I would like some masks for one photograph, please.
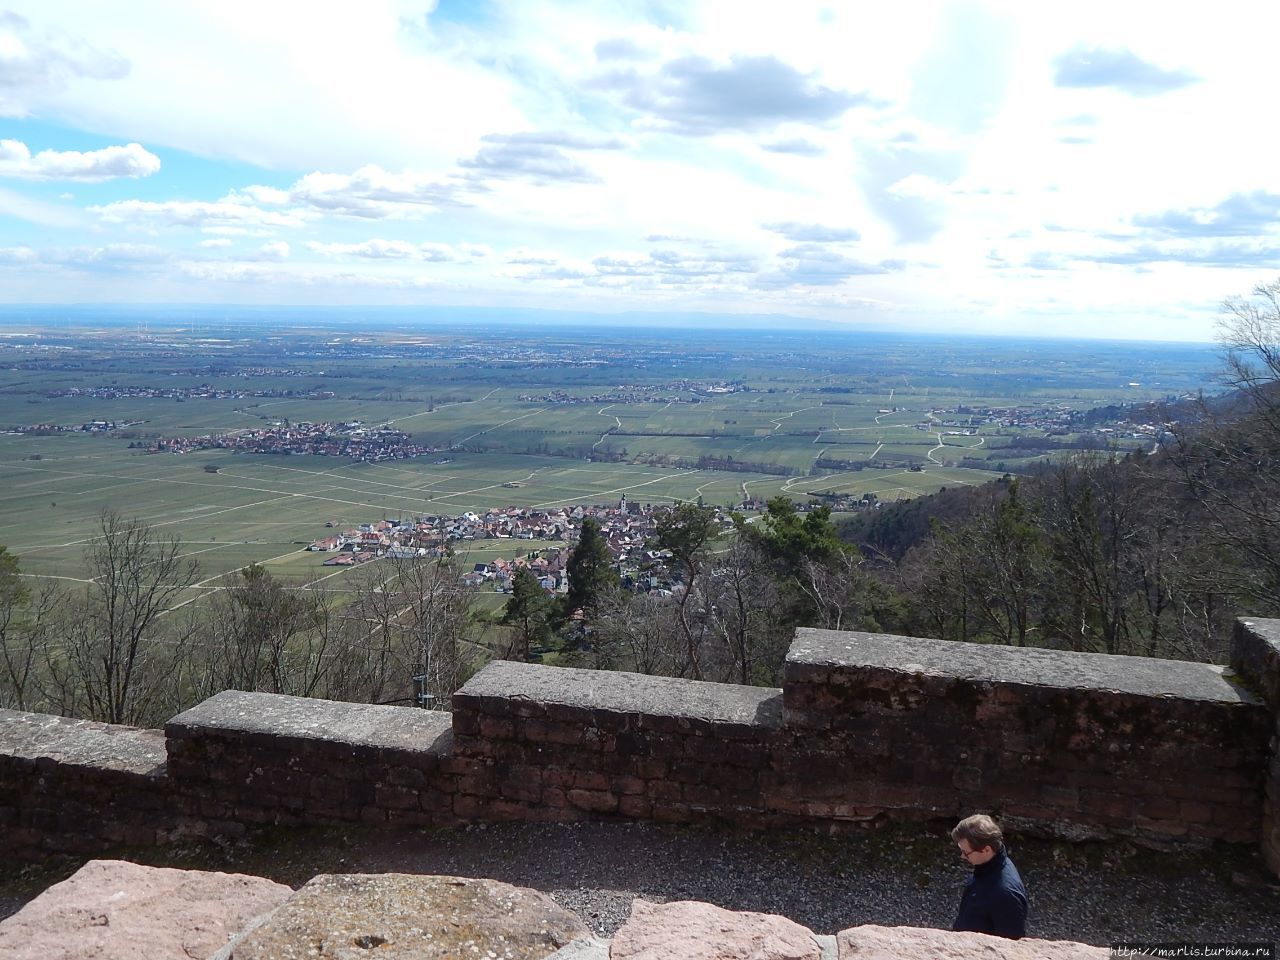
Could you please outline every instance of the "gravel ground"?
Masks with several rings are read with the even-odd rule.
[[[822,934],[865,923],[949,928],[965,874],[943,825],[902,825],[838,837],[786,832],[758,834],[640,824],[517,824],[392,834],[363,829],[271,833],[237,845],[137,852],[127,858],[156,864],[259,874],[297,885],[319,872],[398,872],[489,877],[548,892],[601,936],[611,936],[625,919],[636,896],[655,901],[697,899],[729,908],[782,914]],[[1010,851],[1027,884],[1031,903],[1029,935],[1103,945],[1116,940],[1181,941],[1269,941],[1280,931],[1280,891],[1253,850],[1236,848],[1174,854],[1138,849],[1126,843],[1073,845],[1013,838]],[[0,917],[77,867],[69,862],[56,869],[0,870]]]

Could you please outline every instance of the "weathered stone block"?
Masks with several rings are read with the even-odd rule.
[[[592,812],[610,813],[616,811],[618,807],[618,797],[614,794],[605,790],[575,789],[567,791],[567,797],[570,804],[581,809]]]

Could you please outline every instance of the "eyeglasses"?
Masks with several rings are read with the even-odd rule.
[[[980,850],[973,850],[967,851],[959,850],[959,855],[962,860],[969,862],[970,857],[981,852]]]

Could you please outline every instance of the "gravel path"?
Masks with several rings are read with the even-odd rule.
[[[655,901],[698,899],[728,908],[782,914],[822,934],[865,923],[949,928],[965,873],[943,826],[905,825],[839,837],[802,833],[751,834],[642,824],[514,824],[395,834],[359,829],[276,834],[224,848],[195,848],[137,857],[145,862],[259,874],[296,885],[318,872],[402,872],[489,877],[548,892],[600,935],[611,936],[625,919],[636,896]],[[1165,854],[1136,849],[1125,843],[1072,845],[1026,840],[1011,844],[1011,852],[1027,884],[1031,901],[1030,936],[1104,945],[1113,940],[1200,941],[1274,941],[1280,928],[1280,886],[1272,883],[1255,851],[1237,848],[1199,853]],[[0,876],[0,909],[17,892]],[[28,886],[41,879],[27,874]]]

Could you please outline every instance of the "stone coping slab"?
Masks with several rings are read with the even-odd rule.
[[[36,761],[42,760],[148,776],[163,776],[167,758],[164,736],[161,731],[41,714],[0,709],[0,756]]]
[[[1259,705],[1260,701],[1253,694],[1225,678],[1223,666],[1195,662],[970,643],[870,633],[842,632],[800,627],[786,659],[786,683],[825,679],[834,671],[871,669],[973,681],[1073,690],[1096,690],[1147,698],[1169,697],[1206,703]]]
[[[248,933],[229,951],[233,960],[283,960],[309,958],[317,960],[354,960],[365,957],[397,960],[544,960],[570,943],[586,939],[590,933],[578,917],[556,904],[548,894],[494,880],[389,873],[372,875],[318,875],[308,882],[259,926]]]
[[[1235,625],[1231,650],[1231,667],[1242,675],[1255,687],[1274,709],[1280,709],[1280,619],[1238,618]]]
[[[645,675],[619,671],[601,671],[494,660],[470,680],[454,696],[455,709],[486,699],[524,702],[580,710],[686,719],[720,725],[748,725],[781,726],[780,689],[752,687]]]
[[[0,956],[8,960],[189,960],[209,957],[256,916],[275,908],[294,894],[290,887],[255,876],[146,866],[124,861],[92,859],[68,879],[55,884],[0,924]]]
[[[442,755],[448,752],[452,734],[450,714],[407,707],[374,705],[229,690],[221,692],[171,719],[164,730],[169,737],[186,738],[216,731],[255,739],[260,737],[338,743],[351,746]]]

